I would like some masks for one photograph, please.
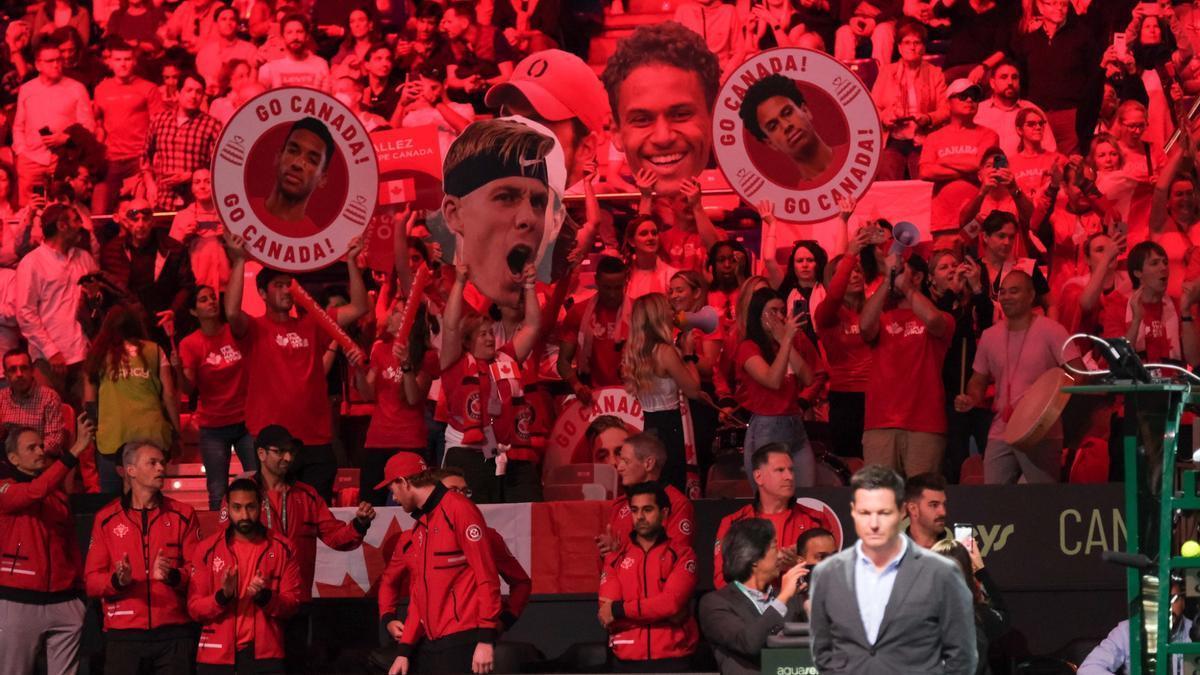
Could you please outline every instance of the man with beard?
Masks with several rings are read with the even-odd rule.
[[[1020,138],[1017,132],[1016,118],[1018,113],[1025,108],[1040,110],[1033,102],[1020,98],[1020,72],[1014,62],[1004,59],[992,68],[989,84],[992,93],[990,98],[980,103],[974,118],[975,124],[994,130],[999,137],[1001,149],[1008,158],[1016,157],[1019,153]],[[1047,124],[1042,139],[1042,149],[1051,153],[1056,152],[1056,145],[1052,129]]]
[[[190,182],[195,169],[209,167],[221,130],[221,124],[200,109],[207,89],[204,80],[194,73],[180,74],[176,105],[164,109],[151,123],[143,157],[143,178],[147,185],[146,198],[157,208],[163,210],[176,210],[192,200],[190,193]]]
[[[389,671],[393,675],[409,675],[411,657],[416,653],[416,673],[489,673],[493,667],[494,647],[502,621],[499,577],[491,546],[486,536],[487,525],[479,509],[465,495],[447,489],[414,453],[398,453],[389,460],[381,487],[387,486],[395,502],[414,518],[407,563],[411,577],[409,610],[400,636],[400,653]],[[454,557],[445,558],[449,550]]]
[[[285,673],[284,623],[299,609],[302,595],[302,582],[293,544],[281,535],[264,527],[260,521],[261,498],[255,481],[243,477],[231,483],[226,494],[230,524],[201,542],[193,562],[188,607],[191,617],[202,626],[196,659],[198,675],[234,673]]]
[[[267,309],[263,317],[249,317],[242,310],[246,252],[244,239],[227,232],[226,241],[231,263],[230,277],[225,296],[225,312],[233,337],[247,340],[249,352],[247,382],[246,426],[251,433],[258,434],[269,425],[278,424],[292,432],[306,446],[291,467],[297,479],[312,486],[328,502],[332,497],[332,488],[337,468],[332,446],[332,417],[330,413],[323,357],[332,340],[320,325],[317,317],[307,313],[295,319],[291,314],[294,304],[290,288],[293,276],[265,267],[257,274],[256,285]],[[368,310],[365,286],[355,259],[362,249],[361,239],[351,243],[345,262],[351,303],[335,309],[331,317],[341,326],[351,325]],[[354,349],[350,356],[353,363],[363,358],[362,350]]]
[[[644,169],[651,170],[657,179],[656,190],[663,194],[675,194],[684,182],[703,171],[709,160],[712,141],[712,109],[718,92],[720,74],[717,57],[710,51],[701,36],[676,22],[640,26],[631,36],[620,40],[601,77],[608,94],[615,129],[613,137],[614,146],[625,154],[630,172],[635,176]]]
[[[119,203],[117,211],[120,235],[107,242],[101,251],[100,264],[109,280],[119,288],[125,289],[141,302],[148,317],[156,322],[158,329],[153,335],[160,344],[168,344],[174,332],[174,318],[185,313],[188,295],[195,282],[187,250],[180,243],[169,237],[166,229],[153,227],[153,210],[147,200],[136,198]]]
[[[547,156],[553,147],[553,140],[518,122],[507,120],[492,120],[472,124],[451,145],[444,163],[444,197],[442,209],[448,228],[461,238],[463,263],[470,268],[472,282],[484,296],[501,305],[515,307],[521,299],[523,272],[541,248],[549,199]]]
[[[745,127],[754,137],[792,161],[802,183],[816,182],[831,167],[834,151],[822,138],[813,123],[813,116],[795,82],[781,74],[772,74],[762,78],[749,87],[742,102],[739,113]]]
[[[671,511],[670,500],[659,483],[651,482],[631,486],[628,491],[630,509],[633,514],[633,530],[619,552],[608,560],[601,575],[599,593],[599,620],[610,635],[609,641],[617,672],[687,672],[699,639],[699,628],[689,606],[696,583],[696,556],[691,547],[668,538],[664,525]]]
[[[1033,314],[1035,295],[1033,279],[1025,272],[1017,270],[1008,273],[1002,281],[998,299],[1006,319],[985,330],[980,339],[966,392],[956,397],[953,408],[961,413],[984,402],[989,384],[995,384],[993,407],[996,414],[993,418],[984,455],[984,479],[987,484],[1014,484],[1022,477],[1029,483],[1053,483],[1059,481],[1063,432],[1061,420],[1055,422],[1044,438],[1031,448],[1019,449],[1005,442],[1006,425],[1015,407],[1037,379],[1049,369],[1059,367],[1065,362],[1079,369],[1085,369],[1075,342],[1064,346],[1068,336],[1066,330],[1054,320]]]
[[[275,89],[285,87],[305,87],[328,92],[330,88],[330,76],[328,64],[324,59],[309,50],[310,22],[303,14],[289,14],[280,21],[280,29],[287,51],[283,57],[264,64],[259,71],[259,81],[268,89]]]
[[[66,447],[66,434],[62,411],[62,400],[54,390],[36,381],[32,359],[25,350],[16,347],[3,355],[3,372],[9,386],[0,391],[0,426],[5,428],[28,427],[35,429],[42,436],[45,450],[50,457],[57,457]]]
[[[332,135],[324,123],[313,117],[304,117],[293,123],[276,156],[275,166],[276,178],[270,193],[265,199],[251,198],[251,206],[257,214],[269,214],[270,218],[264,224],[284,236],[301,238],[316,235],[320,229],[307,213],[308,203],[314,191],[325,186],[327,170],[336,148]]]
[[[85,570],[87,595],[101,600],[106,640],[105,673],[137,673],[146,665],[156,673],[187,675],[191,670],[195,638],[187,608],[189,564],[201,539],[193,508],[162,494],[166,461],[163,449],[149,442],[131,441],[122,448],[122,461],[130,490],[95,514]]]
[[[952,538],[954,533],[946,528],[947,509],[946,482],[939,474],[926,473],[910,477],[906,482],[906,490],[904,500],[904,507],[909,523],[906,533],[913,542],[929,550],[938,541]]]
[[[7,462],[0,462],[0,557],[4,562],[0,567],[0,649],[8,672],[33,673],[39,650],[44,644],[49,673],[76,674],[85,608],[81,598],[80,561],[73,517],[63,483],[79,462],[78,457],[92,443],[95,427],[85,414],[78,419],[79,433],[72,447],[53,461],[45,453],[41,436],[32,428],[20,427],[9,432],[5,444]]]
[[[259,432],[255,441],[259,470],[251,477],[263,497],[259,514],[265,527],[292,542],[301,580],[301,606],[297,615],[289,621],[285,638],[291,672],[304,672],[306,663],[304,656],[309,625],[309,604],[315,569],[317,539],[333,550],[346,551],[358,548],[376,515],[374,508],[367,502],[360,502],[354,519],[348,523],[337,520],[313,487],[290,478],[288,473],[294,460],[303,449],[303,444],[280,425],[271,425]],[[231,518],[228,504],[221,511],[221,521]]]
[[[707,304],[718,309],[721,319],[721,327],[725,328],[733,325],[734,313],[738,300],[738,291],[741,284],[747,277],[747,265],[739,265],[738,251],[744,253],[744,249],[738,241],[719,241],[709,249],[707,267],[712,279],[707,296]]]

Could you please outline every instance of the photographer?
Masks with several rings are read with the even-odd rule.
[[[801,591],[806,589],[807,564],[799,563],[781,573],[778,561],[778,549],[774,527],[770,521],[758,517],[735,522],[721,543],[725,580],[730,583],[721,589],[710,593],[701,599],[699,613],[702,633],[711,645],[722,674],[757,673],[761,670],[760,655],[768,636],[781,631],[785,622],[798,620],[803,614]]]

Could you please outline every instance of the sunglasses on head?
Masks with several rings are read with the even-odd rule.
[[[149,208],[143,209],[133,209],[126,212],[127,218],[132,219],[151,219],[153,216],[153,210]]]

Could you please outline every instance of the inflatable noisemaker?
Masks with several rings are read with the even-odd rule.
[[[352,350],[359,349],[357,345],[349,335],[338,325],[336,321],[324,308],[320,307],[316,301],[294,278],[289,289],[296,304],[315,318],[322,329],[348,353]]]
[[[406,345],[418,311],[423,301],[425,289],[432,277],[430,269],[427,265],[421,264],[414,276],[411,292],[405,306],[401,325],[396,337],[397,342],[402,345]]]

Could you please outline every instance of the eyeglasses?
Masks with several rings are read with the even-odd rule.
[[[448,488],[450,491],[458,493],[469,499],[473,496],[473,491],[469,487],[463,488],[454,487],[452,488]]]
[[[149,208],[144,209],[137,209],[126,211],[126,218],[133,220],[150,220],[153,216],[153,210]]]
[[[295,456],[297,453],[297,449],[293,447],[280,448],[272,446],[265,449],[270,453],[277,454],[281,456],[286,455],[290,455]]]

